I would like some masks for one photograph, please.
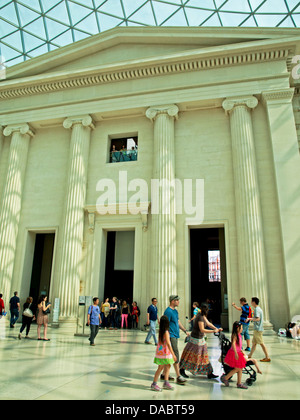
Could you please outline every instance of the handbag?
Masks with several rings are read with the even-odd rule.
[[[50,310],[48,307],[44,312],[43,310],[43,314],[46,315],[50,314]],[[46,306],[50,304],[50,302],[47,302]]]
[[[23,315],[27,317],[31,317],[32,318],[34,316],[30,308],[29,307],[27,308],[23,311]]]

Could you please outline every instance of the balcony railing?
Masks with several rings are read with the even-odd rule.
[[[111,154],[110,161],[111,163],[115,163],[131,161],[137,161],[138,152],[136,149],[132,150],[128,150],[124,149],[126,150],[116,151],[112,151]]]

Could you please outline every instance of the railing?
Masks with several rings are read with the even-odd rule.
[[[111,154],[110,162],[112,163],[116,163],[130,161],[137,161],[138,152],[135,148],[134,150],[128,150],[116,151],[112,151]]]

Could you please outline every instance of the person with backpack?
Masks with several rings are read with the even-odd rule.
[[[249,328],[250,322],[248,319],[252,317],[252,310],[248,304],[246,298],[241,296],[240,300],[240,304],[241,306],[239,307],[233,303],[232,302],[232,306],[236,309],[241,312],[240,319],[240,323],[242,324],[243,328],[241,334],[242,338],[243,336],[246,341],[247,345],[245,351],[249,351],[251,350],[250,343],[250,339]]]

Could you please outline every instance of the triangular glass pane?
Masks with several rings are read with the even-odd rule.
[[[15,33],[5,37],[6,38],[2,38],[2,41],[11,46],[17,50],[21,52],[23,52],[23,47],[21,39],[21,32],[19,31],[15,32]]]
[[[157,0],[152,0],[152,2],[156,18],[157,24],[160,25],[167,19],[175,12],[178,10],[178,6],[159,2],[155,1]]]
[[[60,46],[64,46],[69,44],[72,43],[73,43],[73,39],[71,30],[67,30],[67,31],[57,37],[53,39],[51,41]]]
[[[257,27],[257,25],[253,17],[254,16],[250,16],[247,20],[243,21],[245,22],[241,24],[241,27]]]
[[[38,48],[35,49],[29,52],[29,54],[31,57],[35,57],[39,56],[48,52],[48,48],[47,44],[44,44]]]
[[[186,20],[184,12],[182,8],[180,8],[176,13],[171,16],[168,20],[163,23],[164,26],[187,26],[187,20]]]
[[[95,34],[98,33],[98,28],[96,19],[95,14],[93,11],[89,16],[82,21],[80,22],[76,25],[76,29],[81,29],[91,34]]]
[[[17,51],[10,46],[6,45],[1,42],[0,45],[1,47],[2,59],[5,63],[6,62],[19,56],[20,56],[20,52]],[[4,57],[4,61],[3,59]]]
[[[19,22],[17,17],[15,8],[13,3],[9,3],[8,5],[4,7],[0,10],[1,16],[2,17],[8,21],[13,23],[19,26]]]
[[[184,1],[180,0],[162,0],[166,3],[168,3],[182,5],[183,2],[184,4]]]
[[[130,17],[130,20],[144,24],[151,25],[155,26],[155,21],[152,9],[150,3],[146,3],[145,5]]]
[[[69,8],[71,15],[72,24],[74,25],[81,20],[91,13],[91,12],[89,9],[69,1]]]
[[[41,13],[41,9],[40,5],[39,0],[19,0],[18,3],[20,3],[26,6],[26,5],[33,9],[34,9],[38,12]]]
[[[115,27],[122,23],[122,20],[111,16],[109,16],[103,13],[98,13],[98,18],[100,25],[101,32]]]
[[[189,0],[187,4],[186,2],[185,8],[187,9],[189,7],[195,7],[201,9],[217,10],[216,9],[216,8],[213,0],[208,0],[200,2],[198,1],[200,0]],[[193,10],[195,10],[194,8]]]
[[[219,12],[219,15],[222,22],[223,26],[232,27],[236,27],[244,21],[246,17],[246,15],[238,13],[225,13]]]
[[[6,61],[7,66],[11,66],[10,67],[17,64],[24,62],[24,56],[22,55],[18,55],[18,56]]]
[[[145,0],[121,0],[122,3],[124,8],[126,17],[128,17],[132,14],[145,3]]]
[[[276,27],[282,20],[284,16],[282,15],[261,15],[255,14],[255,19],[256,19],[259,26],[262,27]]]
[[[251,11],[247,0],[228,0],[225,4],[224,3],[220,9],[220,11],[228,11],[241,12],[250,13]]]
[[[299,6],[299,0],[286,0],[290,11],[291,11],[297,6]]]
[[[53,17],[53,18],[62,22],[68,25],[70,25],[70,21],[66,6],[65,2],[61,3],[46,13],[48,17]]]
[[[40,0],[42,4],[43,10],[45,12],[46,12],[59,4],[60,3],[65,1],[63,0]]]
[[[295,23],[298,28],[300,27],[300,14],[296,15],[296,14],[294,15],[293,13],[293,19]]]
[[[23,32],[23,37],[25,45],[25,51],[29,51],[36,48],[40,46],[44,43],[44,41],[33,36],[25,32]]]
[[[74,1],[75,4],[78,3],[79,3],[84,6],[85,6],[90,9],[94,9],[93,1],[91,0],[78,0]],[[74,0],[67,0],[70,2],[74,2],[72,1]]]
[[[221,26],[220,20],[219,19],[217,13],[214,13],[210,18],[203,23],[202,22],[201,26],[210,27],[217,27]]]
[[[223,6],[226,2],[228,0],[214,0],[216,4],[216,7],[219,8]]]
[[[287,18],[283,20],[283,21],[279,26],[279,27],[294,28],[295,26],[293,22],[289,16]]]
[[[188,19],[189,25],[190,26],[200,26],[206,19],[210,17],[213,13],[212,11],[199,10],[194,8],[193,9],[187,8],[185,8],[185,11]]]
[[[46,36],[44,22],[42,17],[41,17],[24,27],[25,30],[32,33],[32,34],[36,34],[42,38],[46,39]]]
[[[258,12],[261,13],[288,13],[288,10],[284,2],[285,1],[276,1],[276,6],[275,8],[274,0],[267,0],[260,8]]]
[[[3,0],[0,5],[0,12],[1,14],[1,9],[5,7],[7,4],[12,2],[12,0]]]
[[[18,28],[15,27],[4,21],[0,18],[0,38],[9,34],[17,30]]]
[[[119,17],[122,19],[124,18],[124,13],[121,5],[120,0],[109,0],[103,4],[98,10],[105,13]]]
[[[49,37],[51,39],[56,37],[62,33],[66,31],[67,27],[66,26],[47,18],[45,18],[46,23]]]
[[[252,11],[255,11],[257,8],[257,12],[259,12],[260,8],[263,4],[265,2],[262,0],[249,0],[250,4],[252,8]]]
[[[41,15],[37,13],[32,11],[29,9],[19,4],[18,5],[18,10],[21,22],[21,25],[24,26],[29,23],[36,19]]]
[[[86,34],[80,31],[78,31],[74,30],[75,43],[77,41],[79,41],[86,38],[90,36],[89,34]]]

